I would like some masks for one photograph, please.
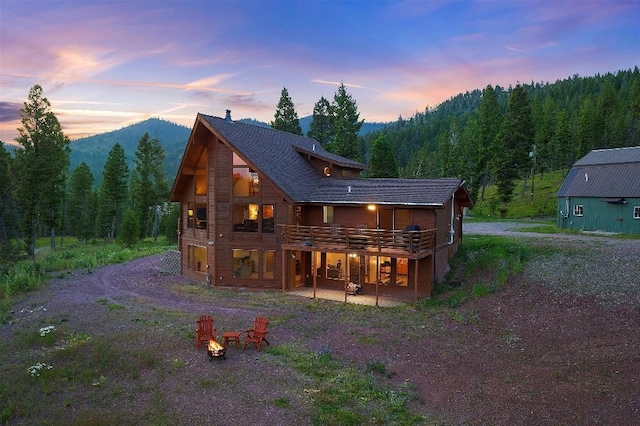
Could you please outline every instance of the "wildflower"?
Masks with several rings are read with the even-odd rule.
[[[33,377],[39,377],[41,373],[39,372],[43,369],[50,369],[54,368],[50,365],[40,362],[28,368],[28,370],[29,374]]]
[[[55,330],[55,326],[51,325],[51,326],[44,327],[39,330],[41,336],[45,336]]]

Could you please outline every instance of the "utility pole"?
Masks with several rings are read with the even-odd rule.
[[[534,203],[534,195],[535,181],[536,159],[536,146],[534,143],[532,151],[529,154],[530,158],[532,158],[532,163],[531,176],[532,178],[530,200],[530,204],[533,205]]]

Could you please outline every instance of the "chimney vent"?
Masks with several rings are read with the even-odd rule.
[[[312,151],[315,152],[316,150],[316,144],[313,144],[312,147]]]
[[[348,192],[350,195],[351,191],[351,186],[348,186]]]
[[[226,111],[225,120],[230,122],[232,121],[231,114],[231,110],[227,109]]]

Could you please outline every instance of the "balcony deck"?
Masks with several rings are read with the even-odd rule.
[[[412,231],[376,229],[351,228],[332,226],[315,226],[281,225],[283,239],[281,248],[289,250],[336,252],[353,253],[363,255],[397,257],[402,257],[410,259],[419,259],[432,255],[435,241],[435,229]]]

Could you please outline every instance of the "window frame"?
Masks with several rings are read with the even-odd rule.
[[[633,219],[638,220],[640,220],[640,206],[634,206],[633,217]]]
[[[584,213],[584,208],[582,204],[578,204],[573,206],[573,216],[578,217],[583,217]]]

